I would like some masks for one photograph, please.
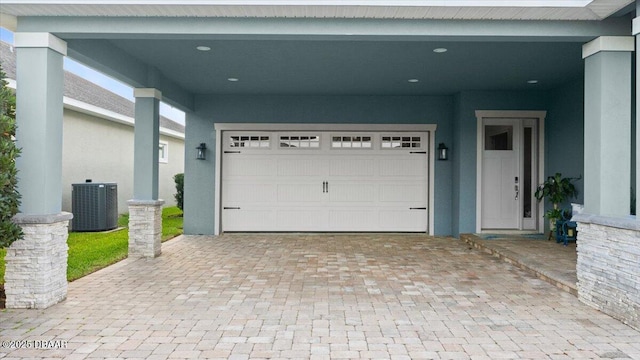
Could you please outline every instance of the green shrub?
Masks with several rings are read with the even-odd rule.
[[[20,155],[20,149],[17,148],[15,141],[15,132],[16,128],[15,115],[15,96],[12,90],[6,86],[9,84],[5,81],[5,75],[0,65],[0,248],[8,247],[13,242],[22,236],[22,231],[20,227],[12,222],[12,217],[17,214],[20,203],[20,194],[16,191],[17,181],[17,171],[15,160]]]
[[[176,186],[177,193],[174,195],[177,205],[177,207],[181,210],[183,210],[184,188],[184,176],[183,172],[178,174],[174,175],[174,179]]]

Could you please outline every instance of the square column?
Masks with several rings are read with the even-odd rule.
[[[601,37],[583,45],[583,57],[585,61],[585,115],[584,188],[585,213],[619,217],[629,216],[630,207],[631,141],[631,90],[632,62],[631,54],[634,49],[634,37]]]
[[[23,230],[23,238],[13,242],[7,250],[5,279],[6,301],[7,308],[45,308],[64,300],[67,295],[67,252],[68,223],[73,214],[61,212],[62,182],[63,68],[63,58],[66,53],[66,42],[48,33],[15,33],[15,44],[17,58],[16,139],[18,147],[22,148],[22,154],[16,161],[18,172],[18,190],[22,197],[20,211],[13,219]]]
[[[128,202],[129,208],[129,256],[153,258],[161,255],[162,217],[162,206],[165,202],[158,199],[159,143],[159,105],[162,93],[155,89],[134,89],[135,103],[134,156],[134,198]]]
[[[135,200],[158,200],[158,195],[159,148],[159,105],[162,95],[158,90],[145,88],[144,89],[134,89],[135,104],[134,151],[134,184],[133,195]]]
[[[19,179],[18,190],[22,196],[20,209],[21,213],[30,215],[57,214],[61,212],[62,185],[62,136],[63,114],[63,59],[66,54],[66,43],[48,33],[15,33],[16,62],[16,120],[17,124],[16,137],[18,147],[22,149],[21,156],[16,159]]]

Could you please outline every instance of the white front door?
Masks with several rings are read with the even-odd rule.
[[[519,148],[519,137],[520,133],[517,125],[514,120],[506,119],[486,119],[483,128],[482,183],[483,187],[482,200],[482,225],[484,229],[517,229],[519,225],[519,166],[518,162]]]
[[[246,132],[223,132],[222,183],[222,231],[393,231],[426,232],[428,228],[428,133],[406,133],[260,132]]]

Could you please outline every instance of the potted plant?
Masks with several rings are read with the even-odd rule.
[[[582,177],[574,178],[563,178],[561,173],[556,173],[555,175],[547,177],[546,181],[539,185],[535,193],[535,197],[540,201],[546,197],[553,206],[554,207],[545,213],[545,217],[549,220],[551,233],[555,230],[556,221],[562,219],[563,215],[563,211],[559,208],[560,204],[569,199],[574,198],[578,195],[578,191],[573,182],[580,179]]]

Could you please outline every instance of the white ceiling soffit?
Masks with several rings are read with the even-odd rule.
[[[37,1],[21,0],[2,0],[1,12],[15,16],[143,16],[166,17],[233,17],[288,18],[354,18],[377,19],[443,19],[466,20],[598,20],[606,18],[635,0],[442,0],[181,0],[41,0]]]

